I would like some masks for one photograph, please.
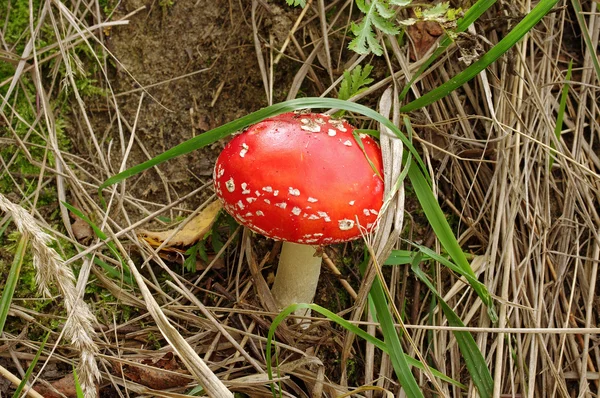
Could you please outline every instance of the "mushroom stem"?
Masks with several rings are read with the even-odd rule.
[[[321,257],[317,255],[314,246],[293,243],[289,242],[284,242],[283,244],[278,267],[272,291],[273,296],[277,305],[281,309],[295,303],[312,303],[315,295],[321,268]],[[311,311],[304,310],[296,311],[296,315],[308,315]]]

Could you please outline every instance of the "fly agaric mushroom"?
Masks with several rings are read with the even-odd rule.
[[[382,160],[378,144],[368,136],[360,135],[364,153],[353,135],[354,128],[345,121],[333,119],[327,115],[290,112],[266,119],[248,128],[231,140],[217,159],[214,172],[214,181],[216,193],[223,203],[225,210],[239,222],[254,231],[272,239],[284,241],[272,293],[277,305],[282,308],[294,303],[311,303],[315,294],[321,266],[321,258],[314,247],[353,240],[361,236],[361,228],[368,232],[374,228],[383,202]]]

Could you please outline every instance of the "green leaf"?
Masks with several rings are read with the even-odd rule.
[[[581,4],[579,0],[572,0],[571,2],[575,11],[576,16],[587,48],[588,49],[588,53],[591,58],[596,74],[597,79],[600,81],[600,62],[598,58],[597,52],[594,46],[583,14]],[[597,9],[599,3],[597,4]]]
[[[21,396],[21,393],[25,387],[27,382],[30,378],[37,364],[49,337],[51,333],[49,330],[45,335],[44,339],[40,345],[40,347],[36,353],[20,383],[12,396],[13,398],[17,398]]]
[[[376,312],[376,316],[379,321],[386,345],[388,346],[390,359],[395,372],[408,397],[423,397],[422,392],[415,379],[411,371],[394,324],[392,315],[388,307],[388,303],[380,280],[377,275],[373,282],[370,293]]]
[[[287,4],[294,7],[299,6],[303,8],[306,6],[306,0],[286,0]]]
[[[74,381],[76,392],[76,394],[77,398],[84,398],[84,394],[80,383],[78,375],[75,368],[73,370]]]
[[[13,298],[17,283],[19,279],[20,272],[29,238],[28,234],[23,234],[20,238],[18,244],[13,260],[11,268],[7,277],[0,301],[0,335],[2,335],[3,330]]]
[[[343,78],[340,87],[338,98],[342,100],[346,100],[354,96],[367,89],[369,84],[370,84],[374,81],[369,76],[373,68],[369,63],[363,68],[359,65],[355,67],[352,71],[344,71]]]
[[[383,19],[388,19],[392,18],[395,14],[394,10],[390,9],[388,5],[381,1],[377,1],[379,2],[374,2],[376,9],[376,10],[380,17],[385,18]]]
[[[199,244],[203,244],[203,241],[200,241],[188,248],[185,253],[186,257],[183,264],[184,269],[188,271],[193,273],[196,272],[196,262],[198,253],[199,245]]]
[[[433,193],[429,184],[424,178],[421,170],[413,164],[409,168],[408,175],[412,184],[414,191],[431,226],[436,236],[446,251],[454,261],[454,263],[461,274],[468,278],[472,287],[488,308],[488,314],[492,322],[496,322],[498,318],[494,308],[493,301],[486,288],[478,282],[476,277],[468,262],[466,257],[454,235],[436,198]],[[410,121],[406,115],[403,120],[408,130],[413,130]],[[437,254],[431,251],[428,255],[432,256]]]
[[[359,104],[332,98],[320,98],[307,97],[287,101],[272,105],[230,122],[188,140],[168,150],[145,162],[137,165],[109,178],[98,187],[100,195],[104,189],[159,164],[213,143],[250,125],[270,117],[286,112],[302,109],[325,108],[334,108],[359,113],[381,123],[392,131],[397,137],[401,139],[406,147],[414,157],[419,167],[425,172],[426,168],[420,156],[409,139],[390,121],[372,109]],[[424,178],[429,181],[427,174],[423,174]]]
[[[384,265],[400,265],[411,264],[418,253],[413,251],[403,250],[392,250],[389,257],[385,261]]]
[[[448,11],[450,7],[449,1],[444,3],[439,3],[433,7],[427,8],[422,10],[422,16],[424,20],[438,20],[443,17]]]
[[[352,22],[351,26],[351,30],[355,37],[350,43],[348,48],[360,54],[367,54],[371,52],[376,55],[382,55],[383,51],[374,31],[373,26],[385,33],[393,35],[397,34],[399,30],[390,19],[395,15],[394,11],[390,9],[386,1],[382,0],[371,0],[369,4],[362,0],[356,0],[357,7],[365,14],[362,20],[359,24]]]

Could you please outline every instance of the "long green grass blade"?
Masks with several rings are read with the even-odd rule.
[[[575,11],[576,17],[579,25],[582,32],[583,37],[594,67],[598,81],[600,83],[600,63],[598,57],[597,52],[592,42],[589,32],[582,10],[581,4],[579,0],[572,0],[571,2]]]
[[[120,261],[122,266],[123,274],[103,261],[99,260],[100,259],[94,261],[96,264],[101,266],[111,277],[118,278],[123,277],[124,282],[131,286],[133,285],[133,278],[129,269],[129,268],[117,249],[116,244],[112,241],[108,241],[108,236],[88,217],[78,209],[66,202],[62,202],[67,209],[88,224],[92,229],[98,238],[106,242],[107,247],[114,257]]]
[[[421,169],[415,167],[412,163],[407,171],[414,190],[420,204],[436,236],[446,251],[450,256],[459,269],[459,273],[464,276],[471,282],[471,286],[482,300],[488,309],[488,314],[492,322],[496,322],[498,318],[494,308],[493,301],[485,286],[479,283],[466,257],[454,235],[436,198],[433,194],[431,187],[428,182],[424,177]],[[412,131],[412,126],[408,117],[404,117],[405,124],[408,131]],[[428,255],[433,255],[438,256],[435,252],[429,250]]]
[[[27,234],[23,234],[20,238],[6,282],[0,301],[0,335],[2,334],[8,315],[9,310],[19,277],[21,268],[25,254],[26,247],[29,239]]]
[[[262,120],[283,113],[303,109],[321,108],[326,109],[334,108],[362,114],[385,125],[399,137],[417,160],[419,166],[426,170],[425,165],[412,144],[393,123],[377,112],[362,105],[342,100],[330,98],[316,98],[310,97],[287,101],[267,107],[221,126],[186,141],[143,163],[130,168],[108,179],[100,185],[99,192],[109,186],[119,183],[125,179],[166,161],[188,153],[217,141],[233,133]]]
[[[465,277],[471,287],[475,290],[478,295],[486,305],[491,305],[493,301],[485,285],[480,282],[479,281],[474,274],[470,266],[466,269],[459,267],[444,257],[424,246],[416,245],[425,256],[434,260],[442,264],[453,271]]]
[[[477,293],[487,307],[489,316],[492,322],[496,322],[498,318],[494,308],[493,302],[486,288],[479,283],[452,231],[442,211],[427,182],[423,177],[420,170],[413,166],[409,170],[409,177],[416,195],[429,222],[436,236],[444,248],[453,260],[462,275],[474,282],[471,286]]]
[[[24,376],[19,384],[16,389],[12,397],[16,398],[20,397],[21,393],[25,387],[27,382],[30,378],[37,364],[49,337],[52,332],[47,332],[45,337],[40,346],[29,366]]]
[[[403,250],[392,250],[389,256],[384,263],[384,265],[400,265],[411,264],[414,258],[417,253],[413,251]]]
[[[457,341],[461,353],[473,382],[477,388],[480,396],[486,398],[491,398],[493,393],[493,379],[483,356],[471,334],[465,331],[452,331]],[[412,270],[415,274],[431,291],[436,297],[447,319],[450,326],[461,327],[465,327],[461,320],[439,294],[427,276],[418,265],[422,258],[418,255],[412,265]]]
[[[441,99],[469,81],[495,61],[526,35],[556,4],[559,0],[541,0],[504,38],[478,60],[447,82],[436,88],[430,91],[421,97],[403,106],[400,110],[402,112],[409,112],[424,107]]]
[[[320,314],[352,333],[377,347],[385,353],[389,354],[389,346],[381,340],[369,334],[363,330],[332,312],[316,304],[307,304],[301,303],[291,305],[282,310],[274,319],[269,330],[267,338],[266,353],[267,372],[270,378],[273,379],[272,358],[274,335],[276,329],[290,314],[299,309],[308,308],[315,312]],[[464,389],[466,387],[457,381],[445,375],[437,370],[430,368],[434,375],[444,381]],[[405,358],[409,365],[422,370],[424,367],[422,363],[404,353]]]
[[[569,85],[568,81],[570,81],[572,74],[572,66],[573,62],[572,59],[569,63],[565,79],[567,81],[563,86],[561,92],[561,96],[559,104],[559,108],[557,113],[557,117],[555,129],[555,134],[557,141],[560,140],[566,107],[569,89]],[[554,163],[556,154],[554,142],[552,141],[550,145],[552,149],[549,167],[551,169]]]
[[[422,392],[417,383],[413,375],[400,342],[399,336],[396,330],[391,312],[388,307],[388,303],[385,297],[384,291],[378,276],[376,276],[371,288],[370,295],[372,299],[384,338],[385,343],[388,347],[390,360],[397,376],[408,397],[423,397]]]
[[[457,21],[455,32],[459,33],[464,31],[498,0],[480,0],[466,11],[463,17]],[[417,71],[410,80],[408,84],[406,84],[399,96],[401,102],[404,99],[412,85],[422,74],[448,47],[452,42],[452,38],[445,34],[444,34],[437,49],[433,53]]]
[[[76,369],[73,369],[74,382],[76,390],[76,394],[77,398],[85,398],[85,396],[82,389]]]
[[[392,250],[389,256],[386,260],[383,265],[390,266],[410,264],[412,263],[415,257],[419,253],[423,255],[422,262],[431,259],[425,252],[421,250],[420,252],[416,251],[402,250]],[[475,257],[472,254],[463,252],[467,259]],[[435,253],[436,257],[447,261],[445,258]],[[420,248],[423,246],[416,245],[416,247]],[[452,262],[452,266],[457,267]]]

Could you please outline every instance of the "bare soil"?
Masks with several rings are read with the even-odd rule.
[[[136,131],[148,154],[137,144],[133,146],[128,162],[128,166],[140,163],[194,136],[268,105],[254,46],[249,2],[219,0],[210,2],[176,1],[171,5],[160,7],[156,1],[139,1],[123,2],[115,11],[114,19],[119,19],[145,5],[145,10],[139,11],[129,18],[129,25],[111,29],[106,38],[107,46],[118,61],[112,67],[111,85],[119,97],[119,111],[130,124],[134,124],[138,107],[140,108]],[[211,175],[214,162],[223,144],[215,145],[178,158],[161,167],[174,197],[183,195]],[[267,12],[261,9],[261,36],[272,36],[274,45],[280,45],[291,26],[294,9],[269,3]],[[133,194],[152,201],[165,202],[165,193],[154,171],[140,176]],[[274,100],[281,100],[285,94],[279,87],[288,87],[299,65],[284,58],[275,70]],[[118,132],[112,118],[114,110],[97,111],[95,121],[100,131],[109,130],[113,139],[119,140]],[[139,101],[143,91],[146,95],[140,106]],[[117,154],[114,164],[121,161]]]

